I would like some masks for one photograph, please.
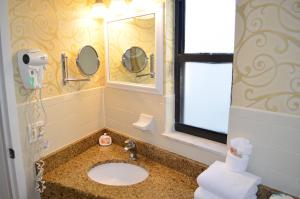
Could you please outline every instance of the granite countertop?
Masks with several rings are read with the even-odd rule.
[[[49,171],[44,175],[44,179],[46,182],[46,191],[41,195],[43,199],[50,198],[52,199],[57,198],[103,198],[120,199],[124,198],[129,199],[142,199],[152,198],[171,199],[178,198],[182,199],[189,198],[193,198],[194,191],[197,187],[196,178],[186,175],[171,168],[158,163],[142,156],[143,155],[138,154],[138,161],[129,161],[129,155],[121,146],[114,144],[107,147],[101,147],[97,145],[91,147],[84,152],[72,158],[68,161]],[[107,162],[126,162],[138,165],[146,169],[149,173],[149,177],[144,181],[134,185],[128,186],[112,186],[100,184],[93,181],[86,175],[89,169],[98,164],[105,163]]]
[[[124,198],[129,199],[146,199],[150,198],[169,199],[182,199],[193,198],[193,194],[197,187],[196,179],[198,175],[206,169],[207,165],[195,161],[141,141],[135,140],[137,145],[138,153],[138,161],[130,161],[128,152],[125,152],[122,146],[129,137],[109,129],[102,129],[90,135],[44,157],[45,164],[44,179],[47,187],[41,195],[41,199],[120,199]],[[149,172],[149,177],[144,181],[134,185],[128,186],[112,186],[100,184],[93,181],[87,176],[88,170],[99,164],[108,162],[125,162],[141,166]],[[267,199],[274,193],[280,192],[264,185],[259,185],[259,189],[257,195],[257,199]],[[101,147],[97,144],[99,136],[106,132],[112,137],[114,144],[107,147]]]

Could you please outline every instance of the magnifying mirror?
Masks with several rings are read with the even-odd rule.
[[[128,49],[127,49],[123,55],[122,58],[122,63],[123,65],[129,72],[134,73],[138,73],[142,71],[146,68],[148,61],[147,55],[143,49],[139,47],[132,47]]]
[[[82,73],[88,76],[92,75],[96,73],[99,67],[100,63],[99,58],[98,60],[98,55],[96,51],[92,46],[86,45],[80,51],[76,60],[76,63]]]

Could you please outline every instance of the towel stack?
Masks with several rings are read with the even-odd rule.
[[[256,199],[256,193],[258,190],[257,186],[261,183],[261,178],[247,172],[246,171],[250,155],[252,151],[252,147],[249,141],[243,138],[236,138],[230,141],[230,148],[227,154],[226,161],[225,163],[217,161],[213,163],[210,167],[199,175],[197,179],[197,182],[200,187],[195,191],[195,199]]]

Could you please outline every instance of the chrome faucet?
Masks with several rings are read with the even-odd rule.
[[[129,139],[125,141],[125,145],[124,149],[125,151],[129,151],[129,156],[130,160],[136,160],[137,158],[137,150],[136,145],[134,141],[130,139]]]

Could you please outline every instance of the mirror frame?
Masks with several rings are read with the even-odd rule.
[[[133,14],[129,15],[122,15],[122,16],[106,18],[105,21],[105,49],[106,74],[107,76],[106,81],[106,85],[109,87],[122,89],[142,92],[163,95],[163,78],[164,64],[163,60],[164,56],[164,46],[163,42],[164,34],[163,36],[164,31],[163,20],[163,4],[161,3],[152,8],[144,11],[137,12]],[[127,19],[140,16],[148,15],[153,13],[155,16],[155,52],[154,56],[156,56],[155,71],[155,84],[152,85],[146,84],[135,83],[119,81],[114,81],[110,79],[109,55],[109,42],[108,27],[108,23]]]

